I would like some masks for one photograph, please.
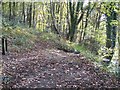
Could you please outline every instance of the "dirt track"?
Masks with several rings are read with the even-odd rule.
[[[6,83],[5,81],[4,86],[9,87],[18,88],[22,88],[26,87],[31,88],[40,88],[45,87],[43,88],[68,87],[83,87],[81,88],[88,87],[86,88],[92,87],[96,88],[105,87],[119,88],[120,86],[119,82],[112,76],[100,70],[98,69],[100,68],[95,68],[92,63],[89,62],[83,55],[79,54],[67,53],[60,50],[57,50],[51,43],[47,42],[38,42],[40,43],[36,43],[36,45],[32,51],[27,51],[22,53],[12,52],[9,55],[3,56],[4,61],[3,66],[3,75],[7,77],[8,78],[8,82]]]

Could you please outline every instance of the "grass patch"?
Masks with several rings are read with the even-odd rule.
[[[56,42],[59,38],[56,34],[52,33],[42,32],[40,36],[40,38],[44,40],[44,41],[48,41],[48,40]]]
[[[81,54],[82,54],[87,58],[92,60],[93,61],[97,61],[98,62],[99,61],[99,57],[93,53],[89,50],[84,47],[84,46],[77,44],[73,43],[73,48],[81,52]]]
[[[9,48],[23,49],[27,49],[32,48],[32,47],[34,44],[34,43],[37,39],[36,33],[39,33],[35,30],[33,30],[29,28],[16,27],[8,26],[7,27],[3,27],[2,30],[2,36],[4,36],[8,38],[9,44],[13,45]]]
[[[62,38],[61,38],[56,35],[52,33],[44,33],[40,36],[45,40],[49,40],[54,41],[57,45],[57,47],[61,48],[61,49],[70,51],[73,50],[77,50],[78,51],[88,59],[91,59],[89,60],[96,62],[98,62],[102,59],[100,57],[96,55],[86,48],[85,47],[85,46],[71,42]]]

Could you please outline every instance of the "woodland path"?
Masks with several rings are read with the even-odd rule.
[[[87,88],[91,87],[97,88],[104,87],[108,88],[107,87],[117,88],[120,87],[120,83],[112,76],[107,73],[100,70],[98,69],[100,68],[95,68],[94,65],[87,60],[86,59],[83,55],[79,54],[69,53],[63,52],[62,50],[58,50],[55,48],[54,47],[53,43],[48,42],[44,42],[40,41],[42,42],[36,43],[36,45],[33,49],[29,51],[25,51],[21,53],[13,52],[12,52],[5,56],[3,56],[3,61],[4,59],[3,66],[3,75],[8,78],[8,82],[3,83],[5,87],[22,88],[26,87],[31,88],[53,88],[58,87],[56,88],[63,87],[78,87],[82,88],[87,87]]]

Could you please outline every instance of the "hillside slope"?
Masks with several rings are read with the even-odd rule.
[[[98,88],[102,87],[107,88],[119,88],[120,86],[120,84],[115,77],[103,71],[98,68],[94,67],[94,66],[90,61],[86,60],[86,59],[83,55],[79,54],[69,53],[57,49],[54,43],[47,41],[40,40],[35,43],[34,47],[30,50],[19,52],[11,51],[8,55],[4,56],[3,57],[4,62],[3,65],[3,73],[4,77],[3,86],[5,87],[22,88],[26,87],[31,88],[53,88],[58,87],[56,88],[63,87],[76,87],[85,88],[83,87],[90,88],[88,87],[93,88],[91,87]]]

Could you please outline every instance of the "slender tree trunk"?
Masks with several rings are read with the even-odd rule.
[[[9,2],[9,20],[11,20],[12,13],[11,15],[12,8],[12,5],[11,4],[13,3]]]
[[[91,2],[89,2],[86,15],[86,19],[84,28],[82,40],[84,40],[86,33],[86,29],[88,25],[88,18],[90,15],[92,11],[96,5],[96,3],[94,3],[93,7],[89,6],[91,5]]]
[[[114,9],[109,8],[111,9],[110,16],[106,15],[107,17],[107,21],[106,30],[107,28],[106,32],[107,38],[106,43],[106,47],[109,48],[113,49],[114,50],[115,45],[116,41],[116,25],[111,25],[112,20],[117,20],[117,14],[114,10]],[[113,56],[114,52],[115,51],[111,51],[113,52],[108,56],[106,58],[110,60],[110,62]]]
[[[115,42],[116,38],[116,26],[110,24],[111,22],[111,20],[117,20],[117,16],[115,11],[114,10],[111,14],[111,16],[107,16],[107,23],[106,30],[107,28],[106,35],[107,35],[106,46],[108,48],[112,48],[112,50],[115,46],[115,44],[116,40]]]
[[[52,21],[51,19],[52,22],[51,25],[51,29],[57,34],[59,34],[59,32],[56,26],[55,13],[55,2],[54,2],[50,3],[51,10],[50,8],[51,17]]]
[[[101,13],[99,13],[97,19],[96,18],[96,23],[95,30],[98,29],[99,29],[99,28],[100,23]]]
[[[59,30],[63,31],[63,35],[64,35],[64,31],[62,27],[62,23],[63,11],[63,6],[62,8],[63,4],[64,3],[60,3],[60,21],[59,26]]]
[[[83,18],[82,20],[81,31],[80,32],[79,43],[82,41],[82,37],[83,29]]]
[[[5,55],[5,46],[4,37],[2,37],[2,55]]]
[[[96,17],[95,30],[98,29],[99,29],[100,21],[100,17],[101,19],[102,13],[99,11],[101,10],[101,6],[102,4],[100,2],[100,8],[99,6],[98,12]]]
[[[112,28],[112,36],[111,34],[112,38],[112,43],[111,48],[113,48],[114,49],[116,41],[116,27],[117,29],[116,25],[113,25]],[[112,20],[117,20],[117,14],[114,10],[112,13]]]
[[[66,39],[69,40],[70,30],[70,25],[69,12],[69,2],[67,2],[67,22],[68,28],[66,30]],[[69,29],[69,33],[68,31]],[[68,33],[67,34],[67,32],[68,32]]]
[[[32,3],[30,4],[29,17],[29,27],[31,27],[32,23]]]
[[[82,20],[83,16],[84,13],[82,12],[82,14],[80,15],[80,18],[78,14],[80,12],[80,9],[82,11],[83,8],[83,2],[76,2],[76,7],[75,7],[75,2],[72,3],[72,2],[69,2],[69,10],[70,10],[70,28],[69,28],[69,40],[72,42],[73,42],[74,39],[74,35],[76,31],[77,30],[78,25],[82,19]],[[81,8],[80,8],[81,7]],[[76,8],[76,9],[75,9]]]
[[[25,2],[23,2],[23,9],[22,9],[23,21],[25,24]]]
[[[27,4],[27,21],[26,19],[28,25],[29,23],[29,6]]]
[[[119,65],[119,69],[120,67],[120,14],[118,14],[118,23],[119,21],[118,28],[118,53]],[[120,7],[120,2],[118,5],[119,9]]]
[[[14,1],[13,4],[13,11],[12,9],[13,13],[13,17],[12,15],[14,22],[15,20],[15,12],[16,6],[15,8],[16,3]]]
[[[5,5],[2,1],[2,16],[6,15],[5,14]]]
[[[118,26],[118,39],[117,37],[118,43],[118,56],[119,66],[120,68],[120,23]]]
[[[33,24],[35,28],[35,1],[33,4]]]
[[[111,39],[111,32],[112,26],[110,24],[111,17],[109,16],[107,16],[107,20],[106,31],[107,38],[106,39],[106,47],[109,48],[111,47],[111,42],[112,44]]]

